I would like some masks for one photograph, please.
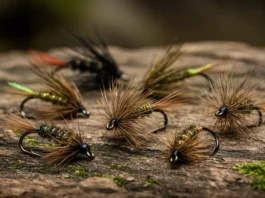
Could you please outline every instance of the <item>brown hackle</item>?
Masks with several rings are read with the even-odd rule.
[[[211,151],[211,146],[208,141],[206,137],[205,137],[200,133],[196,134],[192,136],[188,136],[184,141],[180,141],[181,139],[182,132],[177,132],[172,129],[167,135],[166,133],[166,137],[163,141],[164,146],[165,145],[166,149],[164,152],[164,158],[170,161],[170,160],[172,156],[173,152],[178,151],[180,155],[179,163],[187,163],[200,161],[209,158]]]
[[[257,122],[250,117],[254,114],[256,120],[258,115],[256,107],[261,112],[264,108],[264,101],[260,95],[259,91],[256,89],[264,82],[254,83],[249,83],[249,78],[253,72],[250,72],[242,78],[238,79],[233,76],[227,73],[221,74],[217,81],[217,86],[213,90],[212,94],[206,98],[202,98],[206,107],[208,111],[206,115],[213,117],[215,116],[215,120],[214,127],[218,129],[223,133],[232,132],[237,135],[249,134],[254,126],[258,126],[260,124],[252,124]],[[217,115],[220,109],[226,105],[227,112],[222,115],[218,116]]]
[[[45,124],[34,125],[30,120],[19,117],[13,114],[11,114],[2,119],[1,123],[5,129],[9,129],[19,133],[21,135],[26,132],[31,132],[36,134],[40,137],[56,144],[48,147],[48,145],[41,148],[43,153],[42,158],[49,164],[64,165],[70,163],[77,155],[80,151],[80,147],[84,144],[89,145],[84,139],[80,133],[66,127],[62,128],[54,126],[49,126]],[[46,132],[40,128],[44,126],[50,127],[50,131]]]

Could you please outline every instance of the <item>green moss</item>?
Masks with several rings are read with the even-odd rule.
[[[139,156],[139,159],[144,159],[144,160],[149,158],[146,156]]]
[[[73,166],[71,165],[67,167],[72,170],[73,170],[76,177],[85,178],[89,177],[90,176],[87,172],[86,169],[80,166]]]
[[[41,143],[37,140],[33,138],[29,137],[25,137],[24,140],[27,145],[31,147],[36,147],[40,146],[44,147],[55,146],[57,145],[53,143]]]
[[[253,162],[249,163],[237,164],[234,168],[243,174],[247,176],[252,176],[254,180],[253,181],[251,185],[253,189],[265,190],[265,161],[262,161],[258,162]]]
[[[163,184],[161,182],[157,180],[152,178],[152,177],[148,175],[146,179],[147,180],[145,184],[144,183],[144,187],[149,187],[153,185],[154,184],[161,186]]]
[[[35,167],[35,170],[40,173],[49,174],[57,174],[61,172],[58,170],[59,169],[48,167],[50,166],[37,166],[39,167]]]
[[[46,173],[48,171],[43,167],[35,167],[35,170],[42,173]]]
[[[216,153],[215,156],[220,156],[220,157],[224,156],[224,154],[218,153]]]
[[[115,169],[123,171],[127,170],[129,167],[127,164],[122,164],[120,165],[111,165],[110,167],[111,169]]]
[[[120,177],[114,177],[113,179],[114,183],[118,185],[120,187],[124,187],[130,182],[125,179]]]
[[[38,146],[39,145],[39,141],[33,138],[26,137],[25,140],[25,141],[29,146],[34,147]]]
[[[102,174],[93,175],[96,177],[108,178],[112,178],[111,179],[115,177],[113,176]]]
[[[20,160],[19,159],[17,163],[10,166],[9,167],[9,168],[14,169],[22,169],[24,166],[25,162]]]
[[[64,174],[62,175],[64,179],[72,179],[72,176],[71,175],[66,173],[67,174]]]
[[[95,177],[99,177],[113,179],[113,182],[120,187],[124,187],[129,183],[130,183],[129,181],[123,178],[114,176],[107,175],[101,174],[103,175],[95,175]]]

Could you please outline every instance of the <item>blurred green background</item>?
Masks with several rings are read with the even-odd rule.
[[[76,41],[70,37],[67,31],[60,30],[69,30],[85,37],[89,36],[95,38],[95,29],[99,30],[105,39],[109,44],[128,48],[136,48],[146,46],[151,46],[164,45],[172,43],[177,39],[184,42],[208,40],[229,40],[246,42],[252,45],[261,46],[265,46],[265,28],[264,24],[265,18],[265,1],[261,0],[246,1],[191,0],[176,0],[172,1],[166,0],[162,1],[158,0],[0,0],[0,21],[2,27],[0,33],[0,50],[5,51],[13,49],[25,49],[34,48],[44,50],[54,47],[77,45]]]

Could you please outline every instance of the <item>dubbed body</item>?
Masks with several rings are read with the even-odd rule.
[[[68,100],[60,96],[52,94],[53,93],[43,92],[39,92],[37,96],[41,99],[51,102],[54,104],[62,105],[66,105],[68,101],[66,101]]]

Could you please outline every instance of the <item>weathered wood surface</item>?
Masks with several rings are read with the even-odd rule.
[[[125,197],[231,197],[248,197],[252,198],[265,197],[265,192],[252,190],[250,186],[250,179],[245,177],[233,169],[234,165],[241,162],[256,160],[265,160],[265,127],[261,126],[248,138],[237,139],[225,136],[220,136],[221,145],[220,152],[214,157],[200,163],[183,165],[176,169],[171,169],[168,163],[159,157],[164,146],[155,141],[140,150],[136,150],[127,146],[117,147],[103,139],[102,135],[105,131],[98,111],[99,107],[95,101],[101,96],[99,91],[83,92],[85,106],[92,114],[90,119],[79,119],[81,132],[88,138],[93,146],[96,157],[92,162],[81,160],[75,162],[70,165],[84,167],[87,174],[86,178],[81,178],[76,175],[74,170],[67,167],[62,168],[47,166],[39,159],[22,154],[17,147],[17,137],[9,131],[1,131],[0,136],[0,197]],[[183,48],[185,54],[175,64],[201,65],[211,62],[221,62],[231,71],[235,72],[235,76],[241,76],[247,71],[255,67],[255,72],[251,79],[253,82],[265,78],[265,50],[248,46],[244,44],[229,42],[202,42],[186,44]],[[17,96],[13,96],[4,92],[6,80],[14,80],[35,88],[37,79],[29,73],[29,69],[25,67],[28,63],[28,58],[25,52],[15,51],[0,55],[1,70],[0,75],[1,92],[0,105],[2,116],[7,111],[15,111],[23,98]],[[160,55],[164,52],[162,48],[153,48],[130,50],[113,47],[111,51],[123,70],[132,76],[141,77],[155,55]],[[202,115],[203,107],[198,100],[197,104],[182,105],[179,111],[169,116],[170,127],[177,126],[183,126],[194,123],[200,118],[200,124],[210,126],[212,119],[205,119]],[[105,178],[103,175],[121,177],[131,181],[123,188],[116,185],[111,178]],[[161,186],[154,184],[149,187],[144,187],[148,175],[160,182]],[[64,57],[67,50],[53,50],[52,53]],[[151,116],[150,121],[161,119],[157,116]],[[216,77],[218,70],[211,72],[212,77]],[[164,134],[162,131],[157,137],[163,138]],[[59,124],[64,124],[64,121],[55,121]]]

